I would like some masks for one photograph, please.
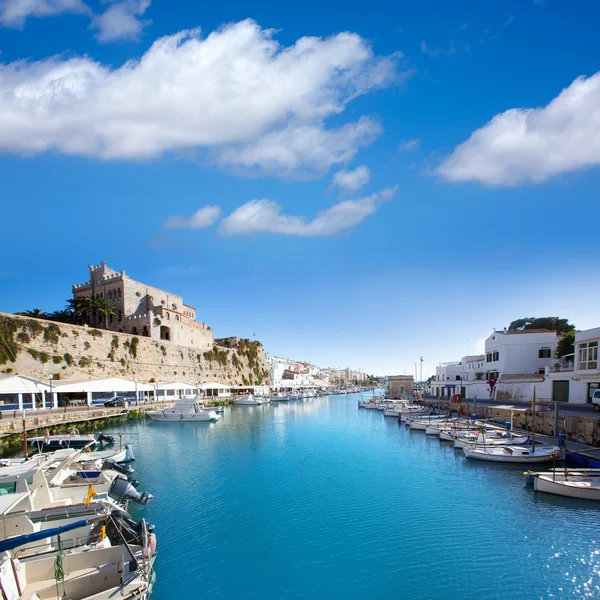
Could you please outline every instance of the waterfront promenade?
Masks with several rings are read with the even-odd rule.
[[[68,425],[78,426],[86,426],[91,425],[96,421],[101,421],[117,417],[125,417],[130,410],[142,409],[147,410],[157,408],[166,408],[172,406],[175,400],[144,402],[133,402],[127,407],[106,407],[101,404],[97,404],[89,406],[67,407],[25,410],[25,431],[30,432],[40,431],[44,429]],[[23,412],[15,410],[0,412],[0,441],[4,440],[23,433]]]

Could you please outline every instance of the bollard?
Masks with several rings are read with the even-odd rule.
[[[510,430],[511,428],[511,424],[509,419],[505,420],[505,428],[506,430]]]

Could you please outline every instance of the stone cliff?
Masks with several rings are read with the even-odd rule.
[[[74,379],[91,379],[113,377],[132,379],[142,382],[169,381],[181,380],[191,383],[218,382],[234,385],[262,384],[268,379],[268,369],[262,345],[258,342],[244,339],[228,338],[224,348],[215,343],[210,350],[202,351],[140,336],[7,314],[0,312],[0,374],[20,374],[43,380],[55,377]]]

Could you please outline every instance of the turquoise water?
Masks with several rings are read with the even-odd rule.
[[[376,411],[357,410],[357,396],[338,396],[258,407],[234,407],[217,424],[139,423],[124,426],[124,438],[134,442],[136,478],[156,497],[142,513],[155,525],[158,536],[157,580],[152,599],[189,598],[379,598],[383,599],[556,598],[600,597],[600,510],[593,504],[534,493],[524,485],[523,469],[468,461],[450,445],[408,429]]]

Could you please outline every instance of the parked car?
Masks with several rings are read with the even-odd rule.
[[[116,397],[104,402],[104,406],[107,407],[123,407],[127,405],[127,399],[123,397]]]
[[[593,393],[592,398],[592,404],[594,408],[595,411],[600,411],[600,389],[596,389]]]

